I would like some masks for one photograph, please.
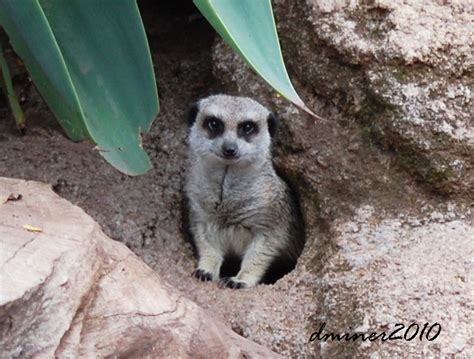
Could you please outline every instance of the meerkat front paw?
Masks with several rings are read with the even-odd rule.
[[[194,271],[192,275],[202,281],[211,281],[213,280],[213,276],[212,273],[206,271],[201,269],[198,269]]]
[[[246,282],[238,280],[236,277],[225,277],[220,280],[219,285],[220,287],[225,288],[225,287],[235,289],[239,289],[246,288],[249,286]]]

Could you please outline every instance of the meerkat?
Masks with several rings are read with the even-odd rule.
[[[275,134],[277,122],[273,114],[261,104],[249,98],[224,95],[214,95],[197,102],[190,110],[188,121],[189,128],[188,143],[189,150],[185,198],[187,204],[188,230],[198,257],[198,265],[193,275],[203,281],[218,281],[221,287],[242,288],[254,286],[259,283],[273,283],[293,269],[305,243],[304,224],[295,194],[285,181],[275,171],[272,160],[272,139]]]

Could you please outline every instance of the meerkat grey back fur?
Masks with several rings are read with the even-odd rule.
[[[236,288],[250,287],[260,283],[272,283],[293,269],[304,245],[304,227],[299,207],[294,194],[285,181],[274,170],[271,154],[272,138],[276,129],[276,120],[270,111],[250,98],[221,95],[214,95],[197,102],[190,111],[188,144],[189,148],[187,181],[185,187],[185,195],[188,208],[188,228],[198,256],[198,266],[193,275],[202,280],[219,281],[221,286]]]

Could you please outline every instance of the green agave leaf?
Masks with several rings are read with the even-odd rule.
[[[256,72],[272,87],[281,95],[305,111],[317,117],[304,103],[300,98],[293,87],[286,70],[281,52],[270,0],[193,0],[196,6],[221,36],[249,65]]]
[[[74,140],[88,138],[94,142],[105,159],[119,170],[130,175],[142,174],[151,168],[150,160],[141,147],[140,132],[148,129],[159,108],[157,92],[151,58],[139,12],[135,0],[0,0],[0,23],[5,29],[15,50],[24,61],[34,82],[70,138]]]
[[[8,98],[9,103],[19,129],[22,130],[25,128],[25,117],[14,91],[11,77],[7,62],[3,54],[3,49],[0,44],[0,86],[3,88],[5,93]]]

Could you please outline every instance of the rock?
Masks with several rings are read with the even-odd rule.
[[[323,357],[373,357],[377,353],[382,357],[449,357],[474,358],[474,335],[471,318],[473,311],[472,294],[474,290],[472,279],[474,268],[472,260],[474,256],[474,228],[471,222],[458,219],[442,223],[430,220],[430,215],[423,219],[416,219],[426,223],[415,228],[407,224],[415,220],[407,215],[405,223],[393,218],[386,218],[376,225],[361,216],[361,211],[357,211],[352,221],[341,221],[335,228],[335,244],[340,249],[327,263],[317,286],[319,301],[326,304],[316,316],[316,323],[327,322],[324,333],[384,333],[391,334],[397,322],[406,325],[396,336],[404,336],[407,329],[413,322],[419,325],[418,335],[412,340],[369,341],[341,342],[327,340],[318,342]],[[420,337],[424,323],[428,323],[427,328],[434,326],[428,337],[432,339],[440,327],[440,335],[430,342],[425,336]],[[415,334],[417,326],[413,325],[407,335],[408,340]],[[354,222],[359,223],[360,229],[357,233],[352,230]],[[372,216],[378,215],[372,211]]]
[[[60,198],[45,184],[4,178],[0,178],[0,281],[1,285],[0,306],[0,345],[2,358],[35,357],[181,357],[227,357],[232,358],[255,357],[280,357],[266,349],[239,336],[163,281],[159,276],[123,245],[105,236],[98,225],[79,208]],[[13,193],[22,195],[17,201],[5,201]]]
[[[357,116],[381,146],[395,151],[401,165],[430,188],[445,193],[467,193],[473,197],[474,177],[472,166],[474,149],[474,133],[471,121],[474,115],[472,100],[474,57],[474,9],[472,4],[464,2],[441,2],[421,3],[417,1],[382,1],[342,5],[341,1],[283,1],[278,1],[275,9],[282,43],[286,51],[285,57],[289,66],[309,89],[334,101],[347,113]]]

